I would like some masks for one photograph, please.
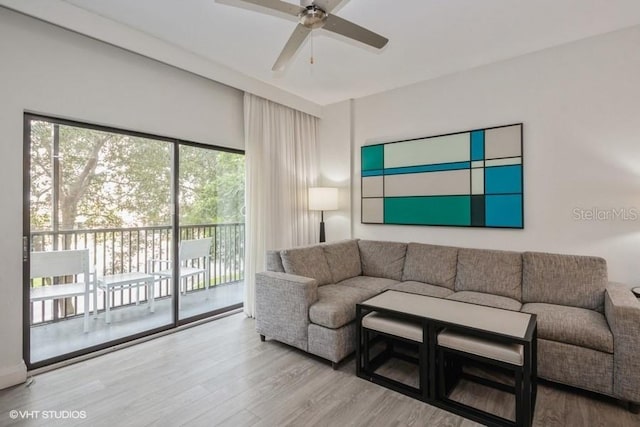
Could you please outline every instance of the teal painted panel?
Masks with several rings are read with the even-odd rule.
[[[485,195],[486,223],[487,227],[523,228],[522,195]]]
[[[382,170],[384,167],[384,145],[376,145],[374,146],[363,146],[361,150],[361,163],[362,171],[373,171]]]
[[[509,166],[502,166],[485,168],[485,194],[503,194],[522,193],[522,165],[511,165]]]
[[[467,226],[471,225],[471,195],[466,195],[462,196],[443,196],[421,197],[408,197],[384,198],[384,223],[389,224],[416,225],[436,225]]]
[[[485,141],[484,140],[484,130],[479,130],[471,132],[471,160],[473,161],[484,160],[484,150],[485,152],[484,145]]]
[[[384,170],[384,175],[406,174],[413,173],[430,172],[445,171],[449,170],[470,169],[470,162],[457,162],[453,163],[448,163],[432,165],[414,166],[398,168],[389,168]]]

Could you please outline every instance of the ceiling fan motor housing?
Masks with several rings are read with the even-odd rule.
[[[299,16],[299,22],[307,28],[312,29],[316,29],[320,28],[324,25],[328,15],[325,11],[319,8],[313,4],[311,4],[302,11]]]

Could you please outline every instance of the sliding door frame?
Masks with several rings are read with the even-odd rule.
[[[59,125],[63,125],[120,134],[171,143],[172,163],[171,191],[172,261],[174,266],[179,267],[180,219],[178,192],[179,188],[179,146],[188,146],[237,154],[245,155],[245,151],[241,150],[162,136],[154,134],[57,117],[25,110],[23,122],[23,225],[22,248],[22,267],[23,276],[22,283],[23,297],[22,301],[23,309],[22,323],[23,335],[23,358],[28,370],[32,370],[94,352],[133,341],[173,329],[183,325],[214,316],[243,307],[243,302],[182,319],[179,318],[179,301],[180,295],[179,268],[173,268],[172,289],[172,322],[166,325],[71,352],[33,363],[31,361],[31,337],[30,278],[31,228],[31,206],[30,202],[31,182],[31,122],[40,120]]]

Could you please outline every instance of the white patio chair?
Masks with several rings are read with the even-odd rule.
[[[179,245],[179,257],[180,267],[179,271],[180,291],[182,295],[186,295],[186,279],[200,274],[204,274],[205,284],[205,289],[208,290],[210,281],[210,254],[212,243],[212,238],[204,238],[206,239],[182,240]],[[161,279],[168,278],[173,278],[172,262],[168,260],[153,259],[148,261],[148,267],[147,272]],[[164,264],[169,267],[155,271],[155,266]],[[179,308],[181,305],[181,297],[179,300]],[[204,259],[204,264],[198,263]]]
[[[54,300],[78,296],[84,296],[84,333],[89,332],[90,293],[94,292],[94,315],[97,315],[97,303],[95,289],[95,276],[90,271],[90,263],[89,248],[80,250],[66,250],[42,252],[31,252],[30,257],[30,279],[70,276],[77,278],[78,282],[43,286],[30,289],[30,301]]]

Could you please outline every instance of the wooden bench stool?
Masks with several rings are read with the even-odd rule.
[[[535,361],[526,360],[523,344],[502,342],[496,339],[477,336],[447,328],[441,331],[437,337],[438,382],[437,393],[437,398],[459,408],[462,411],[483,416],[494,425],[509,426],[530,426],[532,422],[536,396]],[[516,416],[515,422],[450,399],[449,396],[460,378],[465,378],[475,382],[515,394]],[[515,387],[485,378],[463,372],[459,360],[471,365],[477,365],[511,373],[515,379]]]

